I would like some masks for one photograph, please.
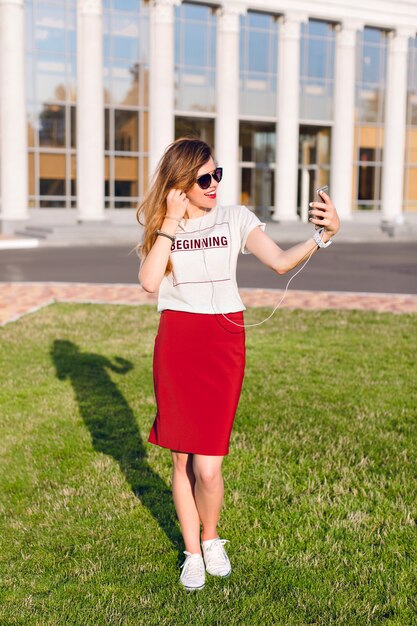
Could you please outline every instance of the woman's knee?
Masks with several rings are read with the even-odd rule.
[[[180,473],[187,474],[191,463],[190,454],[177,452],[172,451],[172,457],[173,467],[174,471]]]
[[[221,465],[215,464],[194,464],[194,473],[197,481],[204,487],[210,489],[218,487],[221,483],[222,479],[221,469]]]

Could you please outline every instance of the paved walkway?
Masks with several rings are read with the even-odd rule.
[[[135,305],[156,303],[156,296],[147,293],[138,285],[67,283],[10,283],[0,283],[0,326],[18,319],[23,315],[35,311],[54,302],[71,302],[125,304]],[[410,295],[305,291],[289,290],[281,306],[290,309],[355,309],[382,312],[407,313],[417,313],[417,295]],[[283,290],[253,289],[240,289],[241,297],[247,307],[257,307],[262,306],[275,307],[283,296]]]

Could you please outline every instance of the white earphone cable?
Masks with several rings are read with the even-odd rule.
[[[260,322],[251,324],[240,324],[232,320],[222,313],[216,311],[215,302],[215,289],[214,282],[211,278],[207,265],[205,251],[202,247],[203,259],[207,276],[211,284],[212,291],[211,296],[211,304],[214,314],[221,315],[230,323],[241,328],[250,328],[262,325],[266,322],[269,321],[281,305],[285,298],[291,281],[302,271],[309,261],[315,250],[315,248],[313,248],[306,260],[296,273],[292,275],[288,281],[283,294],[280,300],[268,317]],[[201,232],[201,228],[203,220],[205,216],[203,216],[199,226],[199,235]]]

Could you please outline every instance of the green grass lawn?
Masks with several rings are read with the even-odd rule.
[[[226,492],[220,532],[227,540],[234,573],[227,581],[209,578],[202,592],[187,594],[178,583],[183,548],[170,495],[170,453],[145,443],[155,412],[151,370],[153,343],[159,316],[152,307],[58,304],[1,328],[0,453],[0,625],[107,625],[171,626],[182,625],[338,625],[393,624],[407,626],[417,623],[416,581],[416,316],[339,311],[312,312],[280,310],[268,324],[247,331],[247,373],[231,442],[231,452],[224,462]],[[270,311],[257,308],[248,312],[247,321],[259,321]]]

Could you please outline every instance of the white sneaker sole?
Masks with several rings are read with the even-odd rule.
[[[181,583],[181,584],[186,591],[190,592],[195,591],[199,591],[205,588],[205,584],[199,587],[190,587],[186,586]]]

